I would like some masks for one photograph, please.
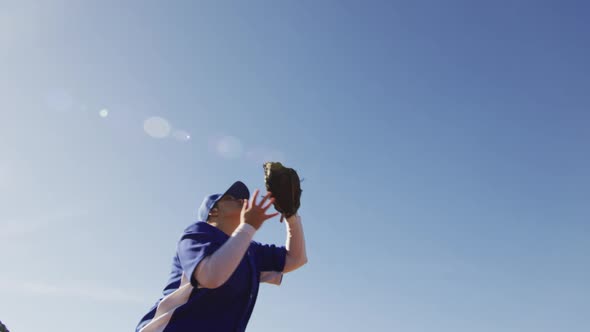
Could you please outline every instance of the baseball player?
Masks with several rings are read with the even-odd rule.
[[[286,218],[287,237],[285,246],[265,245],[252,241],[253,236],[265,221],[280,214],[267,212],[275,199],[270,192],[260,199],[257,189],[250,200],[250,192],[244,183],[237,181],[222,194],[215,194],[205,197],[199,209],[197,222],[185,229],[179,240],[169,279],[163,291],[163,295],[140,321],[136,328],[136,332],[186,332],[193,331],[216,332],[244,331],[254,308],[260,283],[264,282],[280,285],[283,274],[294,270],[304,265],[307,261],[304,237],[300,216],[296,214]]]

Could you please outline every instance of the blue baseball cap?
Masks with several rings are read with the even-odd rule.
[[[217,202],[225,195],[230,195],[238,199],[250,199],[250,193],[247,187],[244,183],[240,181],[236,181],[222,194],[214,194],[206,196],[203,201],[198,211],[198,215],[199,221],[207,221],[208,217],[210,211]]]

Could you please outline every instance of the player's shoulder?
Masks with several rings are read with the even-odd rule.
[[[254,246],[258,247],[263,246],[266,244],[253,240],[250,242],[250,246]]]
[[[208,223],[200,221],[198,221],[189,225],[184,229],[183,233],[187,234],[190,233],[212,233],[213,231],[214,226],[208,224]]]
[[[188,238],[196,238],[205,240],[206,239],[213,241],[225,241],[227,235],[215,227],[205,222],[199,221],[192,224],[185,228],[182,234],[181,239]]]

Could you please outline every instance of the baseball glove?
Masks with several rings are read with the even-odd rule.
[[[265,173],[265,183],[267,191],[271,192],[275,200],[274,202],[274,206],[277,211],[283,214],[283,218],[288,218],[296,214],[300,206],[300,199],[302,191],[300,187],[300,179],[297,173],[294,169],[285,167],[279,162],[266,162],[263,166]]]

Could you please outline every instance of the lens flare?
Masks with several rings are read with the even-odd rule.
[[[233,136],[224,136],[217,142],[216,149],[217,152],[221,157],[229,159],[234,159],[238,158],[242,155],[243,151],[243,147],[241,141],[237,138]]]
[[[189,135],[186,131],[180,130],[175,130],[172,135],[177,140],[183,142],[190,140],[190,133]]]
[[[165,138],[170,134],[171,128],[170,124],[167,120],[160,117],[150,117],[144,121],[144,131],[150,136],[154,138]]]

